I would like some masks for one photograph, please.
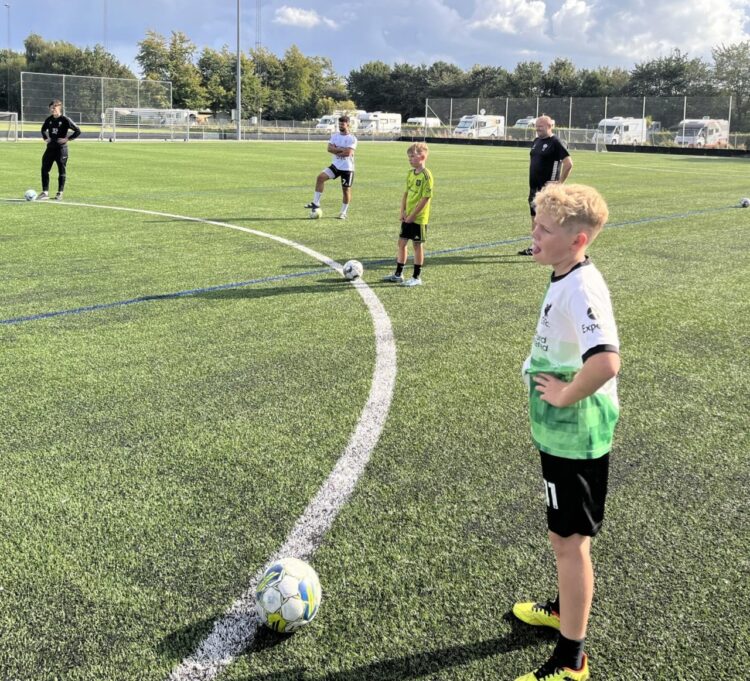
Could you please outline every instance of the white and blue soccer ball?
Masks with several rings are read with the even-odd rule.
[[[362,276],[364,270],[363,266],[361,262],[357,260],[348,260],[344,265],[342,271],[344,277],[348,280],[353,280]]]
[[[741,207],[746,208],[750,207],[750,197],[745,197],[740,200],[740,203]]]
[[[276,632],[290,633],[310,623],[317,614],[322,597],[322,591],[317,573],[307,562],[289,557],[278,560],[267,568],[256,589],[256,611],[261,622]]]
[[[24,197],[26,201],[32,201],[36,200],[37,196],[37,192],[33,189],[29,189],[25,191]]]
[[[310,219],[319,219],[323,216],[322,210],[319,206],[318,208],[312,208],[309,215]]]

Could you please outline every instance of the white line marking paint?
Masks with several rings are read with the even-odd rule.
[[[332,525],[338,513],[350,497],[380,437],[387,418],[394,391],[397,367],[395,342],[389,317],[377,295],[363,280],[359,279],[352,282],[370,312],[373,322],[376,347],[376,359],[369,396],[355,428],[345,449],[332,471],[276,553],[268,559],[268,564],[280,557],[289,556],[306,559],[311,557]],[[191,655],[180,663],[168,677],[170,681],[210,681],[253,644],[259,625],[255,612],[255,588],[265,570],[265,565],[256,574],[246,590],[214,624],[213,630]],[[245,232],[295,248],[341,273],[342,265],[330,258],[296,242],[271,234],[228,223],[149,210],[62,201],[59,206],[74,206],[145,214],[213,225]]]

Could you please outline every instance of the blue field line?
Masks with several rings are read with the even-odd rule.
[[[126,300],[62,310],[0,320],[1,325],[10,325],[62,316],[71,315],[131,305],[139,303],[166,300],[217,291],[246,287],[252,285],[296,278],[328,272],[329,268],[322,268],[308,271],[272,276],[240,282],[186,290],[163,294],[146,295]]]
[[[162,294],[147,295],[126,300],[43,313],[0,320],[0,325],[11,325],[57,317],[91,312],[147,302],[166,300],[224,290],[241,288],[266,283],[304,277],[328,272],[329,268],[317,268],[313,270],[272,276],[240,282],[212,286]],[[697,215],[722,212],[739,206],[726,206],[724,207],[696,210],[683,213],[635,219],[618,223],[607,223],[607,229],[618,228],[639,224],[668,220],[682,219]],[[432,257],[475,250],[485,250],[530,240],[530,235],[526,235],[502,240],[462,246],[448,249],[427,252],[426,255]],[[393,258],[365,261],[370,266],[389,264],[393,263]]]

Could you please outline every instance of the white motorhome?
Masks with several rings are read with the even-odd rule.
[[[498,138],[504,136],[504,116],[477,114],[462,116],[457,126],[453,132],[453,137],[478,138]]]
[[[440,127],[442,124],[439,118],[435,117],[413,117],[407,119],[406,124],[421,127]]]
[[[362,113],[359,117],[359,129],[360,133],[364,134],[368,133],[372,134],[377,133],[400,133],[402,122],[401,114],[380,112]]]
[[[536,123],[536,117],[532,116],[528,116],[517,120],[514,124],[513,128],[534,128]]]
[[[332,133],[338,131],[338,118],[343,115],[348,115],[350,120],[349,123],[349,130],[353,132],[357,131],[359,122],[359,112],[352,112],[338,111],[331,114],[322,116],[318,121],[315,127],[316,130]]]
[[[602,143],[609,145],[626,144],[642,144],[646,142],[647,138],[647,127],[646,120],[642,118],[634,118],[617,116],[600,120],[592,141]]]
[[[729,136],[729,121],[722,119],[711,119],[706,117],[701,119],[687,119],[680,121],[675,138],[675,143],[680,146],[691,147],[704,147],[708,148],[728,146]]]

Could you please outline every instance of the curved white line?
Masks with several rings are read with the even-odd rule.
[[[292,556],[304,559],[312,555],[353,491],[378,441],[387,418],[394,390],[397,366],[395,342],[389,317],[377,295],[363,280],[354,280],[353,284],[370,312],[375,330],[376,359],[369,396],[346,448],[330,474],[291,531],[284,543],[267,563],[283,556]],[[254,610],[256,585],[265,571],[265,565],[257,573],[246,590],[215,623],[212,631],[193,653],[176,667],[169,676],[170,681],[205,681],[213,679],[253,642],[259,626]],[[214,225],[253,234],[297,249],[341,273],[343,267],[334,260],[299,243],[271,234],[228,223],[149,210],[81,203],[65,202],[56,205],[76,206],[138,213]]]

